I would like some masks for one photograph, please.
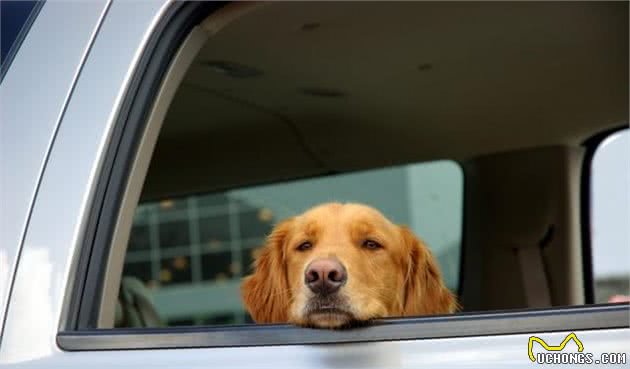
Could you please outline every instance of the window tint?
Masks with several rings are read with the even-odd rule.
[[[591,242],[594,284],[595,284],[595,303],[601,303],[619,301],[630,298],[630,209],[629,205],[630,187],[630,141],[628,129],[614,134],[603,141],[597,149],[593,158],[591,172]]]
[[[320,203],[330,201],[342,201],[366,203],[377,208],[392,221],[408,225],[427,242],[438,259],[447,285],[455,291],[458,287],[462,218],[463,173],[455,162],[440,161],[333,176],[233,190],[221,193],[203,194],[140,204],[136,212],[124,267],[124,277],[134,277],[142,281],[154,300],[155,307],[162,320],[168,325],[206,325],[239,324],[252,322],[241,304],[239,291],[241,278],[251,272],[251,266],[256,254],[275,223]]]
[[[0,58],[0,64],[5,64],[6,59],[12,47],[18,47],[13,45],[18,39],[20,32],[26,23],[31,13],[35,8],[37,1],[3,1],[0,1],[0,47],[1,51]]]

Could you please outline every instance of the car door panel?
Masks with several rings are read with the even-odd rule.
[[[0,200],[3,209],[0,213],[0,334],[3,330],[4,315],[26,225],[42,171],[46,165],[47,155],[54,139],[58,124],[64,113],[64,107],[71,95],[72,89],[100,21],[104,15],[107,1],[97,0],[86,2],[51,2],[44,4],[18,51],[0,86],[2,105],[0,112],[1,131],[0,140],[0,156],[2,160],[0,168],[1,187]],[[61,37],[51,42],[50,34]],[[69,23],[62,19],[73,19]]]

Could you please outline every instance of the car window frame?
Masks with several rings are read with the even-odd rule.
[[[441,315],[411,318],[392,318],[375,320],[367,327],[345,330],[311,329],[282,324],[273,324],[222,326],[204,326],[128,329],[95,329],[73,332],[60,332],[57,337],[57,344],[67,351],[196,348],[245,347],[289,345],[310,345],[432,339],[472,337],[509,334],[591,330],[605,328],[609,329],[628,328],[627,318],[630,308],[629,304],[604,304],[593,306],[572,306],[556,308],[530,309],[476,313],[463,313],[455,315]]]
[[[135,72],[118,116],[99,176],[94,198],[87,216],[87,225],[81,246],[65,320],[57,336],[57,343],[61,349],[72,351],[91,350],[255,346],[387,341],[396,340],[425,339],[521,333],[630,327],[627,320],[630,304],[611,304],[502,311],[408,318],[378,319],[368,328],[342,331],[316,330],[280,325],[205,326],[135,329],[96,329],[108,257],[125,190],[134,160],[124,160],[136,156],[141,137],[147,128],[149,113],[171,61],[193,27],[206,17],[218,5],[204,2],[194,3],[174,2],[162,17],[140,58],[139,66]],[[460,273],[466,256],[460,255]]]
[[[134,158],[148,123],[148,117],[171,62],[194,26],[204,19],[213,10],[222,5],[212,2],[173,2],[159,20],[141,55],[136,69],[132,77],[114,125],[109,145],[105,151],[102,168],[99,174],[93,201],[86,217],[87,223],[78,258],[71,294],[63,327],[64,330],[77,330],[95,328],[97,323],[108,259],[124,195],[124,191],[133,166],[133,160],[122,160],[118,158]]]

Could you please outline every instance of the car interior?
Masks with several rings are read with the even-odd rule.
[[[449,287],[457,293],[464,312],[589,304],[590,281],[583,221],[583,177],[588,148],[584,143],[592,136],[628,125],[628,4],[622,2],[601,6],[591,3],[563,3],[341,2],[236,3],[226,4],[194,28],[170,66],[135,159],[108,262],[106,296],[101,307],[100,327],[130,327],[239,324],[252,323],[239,301],[239,280],[248,273],[259,246],[275,223],[323,200],[367,202],[399,222],[409,224],[435,249]]]

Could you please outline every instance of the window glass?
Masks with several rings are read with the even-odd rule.
[[[450,161],[438,161],[311,179],[232,190],[223,193],[201,194],[140,204],[136,212],[124,267],[124,277],[134,277],[142,282],[151,296],[158,314],[166,325],[211,325],[252,323],[242,305],[239,291],[241,278],[249,273],[255,256],[267,235],[280,220],[300,213],[315,205],[330,201],[359,202],[373,206],[394,222],[407,225],[425,240],[439,261],[447,285],[455,292],[458,286],[462,220],[463,175],[459,165]]]
[[[36,1],[6,1],[0,1],[0,47],[1,51],[0,58],[0,64],[4,64],[7,56],[17,39],[20,32],[37,3]]]
[[[593,273],[595,288],[595,302],[600,303],[630,300],[630,202],[630,164],[629,160],[630,141],[627,129],[612,135],[602,142],[596,151],[592,161],[591,210],[591,232],[592,238],[591,245],[593,260]]]

